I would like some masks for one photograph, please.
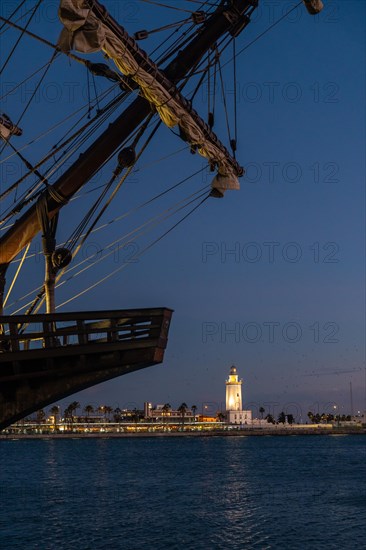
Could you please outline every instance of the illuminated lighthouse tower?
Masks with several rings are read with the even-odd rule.
[[[252,412],[248,410],[244,411],[242,408],[242,380],[239,381],[236,366],[231,366],[229,377],[226,381],[226,414],[227,422],[233,424],[246,424],[252,420]]]
[[[226,382],[226,411],[242,411],[242,380],[239,381],[236,367],[232,366],[230,370],[229,378]]]

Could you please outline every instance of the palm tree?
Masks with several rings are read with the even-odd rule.
[[[122,410],[118,407],[114,409],[114,421],[117,423],[121,422],[121,416]]]
[[[168,403],[167,403],[162,407],[162,411],[165,416],[167,416],[167,414],[171,409],[171,405]]]
[[[193,413],[194,419],[194,423],[196,420],[196,415],[197,407],[196,405],[192,405],[191,409]]]
[[[110,415],[113,411],[113,407],[109,406],[105,406],[104,409],[105,415],[108,416],[108,422],[110,419]]]
[[[72,412],[69,404],[69,406],[64,409],[64,417],[65,423],[67,427],[67,429],[70,429],[70,419]]]
[[[90,414],[94,412],[94,407],[91,405],[89,404],[84,407],[84,411],[87,415],[87,420],[89,423],[89,418]]]
[[[39,425],[43,423],[45,419],[46,415],[43,409],[41,409],[37,411],[36,416],[37,424]]]
[[[283,423],[284,424],[286,420],[286,417],[284,412],[283,411],[279,414],[278,419],[278,421],[279,423]]]
[[[275,422],[274,417],[273,419],[273,415],[269,414],[267,414],[265,418],[266,419],[268,423],[270,423],[274,424]]]
[[[103,405],[99,405],[97,409],[97,412],[102,414],[104,418],[105,421],[105,406]]]
[[[262,405],[259,409],[259,411],[261,415],[261,419],[263,420],[263,415],[265,411],[264,407]]]
[[[184,402],[183,402],[178,409],[178,412],[180,412],[182,420],[182,430],[184,427],[184,420],[187,409],[188,408],[186,403]]]
[[[223,422],[224,421],[226,417],[224,413],[220,411],[219,411],[216,416],[219,422]]]
[[[65,410],[65,416],[66,416],[70,419],[71,423],[71,426],[74,422],[74,414],[79,407],[80,409],[80,403],[76,401],[71,402],[69,405]]]
[[[70,406],[72,410],[72,412],[77,412],[75,411],[81,407],[81,406],[79,402],[75,401],[73,401]]]
[[[59,406],[55,405],[51,407],[50,412],[53,415],[54,419],[54,429],[56,432],[57,426],[57,418],[59,414],[60,408]]]

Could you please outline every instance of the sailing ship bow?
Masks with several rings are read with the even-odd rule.
[[[83,185],[87,183],[106,161],[111,158],[153,112],[157,113],[166,126],[179,128],[180,136],[196,151],[205,158],[216,173],[212,185],[212,196],[221,197],[226,190],[239,188],[238,178],[243,174],[243,169],[178,89],[183,79],[188,78],[205,55],[225,35],[238,36],[249,23],[250,17],[258,5],[258,0],[222,0],[217,8],[208,16],[199,11],[192,15],[198,32],[166,67],[158,67],[97,0],[61,0],[59,14],[64,27],[56,50],[68,53],[72,49],[86,53],[101,51],[112,60],[123,75],[140,94],[124,111],[52,185],[48,185],[38,197],[37,203],[29,208],[0,238],[0,314],[2,313],[5,278],[8,265],[37,234],[42,230],[46,269],[45,283],[47,314],[2,316],[0,327],[0,429],[41,407],[95,384],[162,361],[172,312],[166,308],[80,313],[76,314],[54,313],[54,289],[56,268],[52,261],[55,250],[55,228],[59,211]],[[13,135],[21,135],[22,130],[12,123],[9,117],[3,114],[0,118],[0,135],[6,142]],[[323,6],[321,0],[302,0],[311,14],[319,13]],[[22,330],[30,324],[30,332]]]

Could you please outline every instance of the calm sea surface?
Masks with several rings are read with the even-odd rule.
[[[0,549],[127,549],[298,549],[345,549],[356,550],[366,548],[366,438],[362,436],[300,436],[296,437],[243,437],[111,439],[21,440],[0,441],[0,485],[2,507]]]

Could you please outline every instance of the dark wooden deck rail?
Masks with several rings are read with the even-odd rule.
[[[164,357],[172,311],[166,308],[131,310],[101,311],[74,313],[40,314],[28,316],[9,316],[0,318],[0,430],[14,422],[39,409],[84,389],[119,376],[161,363]]]
[[[49,351],[53,349],[55,353],[62,353],[63,348],[73,346],[90,347],[91,353],[97,344],[113,344],[131,341],[136,345],[139,341],[154,340],[157,345],[161,342],[161,346],[165,348],[171,314],[171,310],[164,308],[154,309],[121,310],[47,314],[39,314],[28,316],[5,316],[0,318],[2,330],[0,336],[0,363],[9,360],[9,354],[45,349]]]

